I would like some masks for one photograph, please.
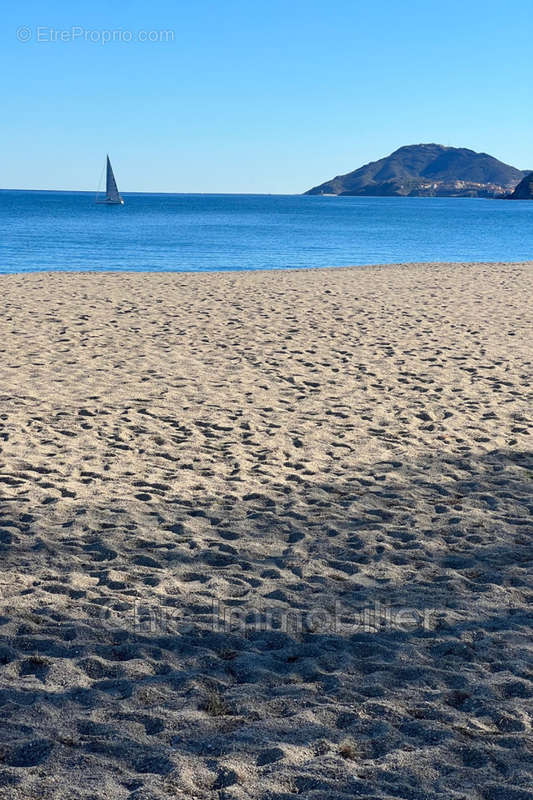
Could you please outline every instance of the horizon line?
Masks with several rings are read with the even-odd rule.
[[[144,195],[148,194],[159,195],[196,195],[201,196],[214,195],[225,196],[229,195],[234,196],[303,196],[306,192],[256,192],[202,191],[191,192],[183,191],[179,192],[163,191],[155,191],[121,190],[121,195]],[[97,194],[96,190],[68,189],[42,189],[14,188],[2,187],[0,192],[36,192],[59,193],[71,193],[95,195]]]

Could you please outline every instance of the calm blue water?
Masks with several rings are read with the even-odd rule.
[[[45,270],[162,270],[195,271],[318,267],[412,261],[505,261],[533,259],[533,202],[442,198],[351,198],[251,195],[191,195],[125,194],[125,207],[110,207],[95,204],[93,193],[0,191],[0,273]]]

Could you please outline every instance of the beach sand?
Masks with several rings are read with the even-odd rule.
[[[360,797],[411,800],[531,800],[533,796],[533,603],[533,384],[533,264],[409,265],[346,269],[204,274],[34,274],[1,276],[0,339],[0,550],[0,798],[164,800],[171,798],[313,800]]]

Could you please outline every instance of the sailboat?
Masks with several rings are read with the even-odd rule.
[[[106,193],[104,199],[99,199],[97,193],[96,202],[98,203],[118,205],[123,205],[124,201],[119,193],[110,160],[107,154],[106,161]]]

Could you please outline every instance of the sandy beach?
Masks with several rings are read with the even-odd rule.
[[[533,538],[533,262],[514,264],[423,264],[341,269],[207,274],[55,273],[2,276],[0,315],[0,798],[71,800],[247,800],[350,800],[533,800]]]

